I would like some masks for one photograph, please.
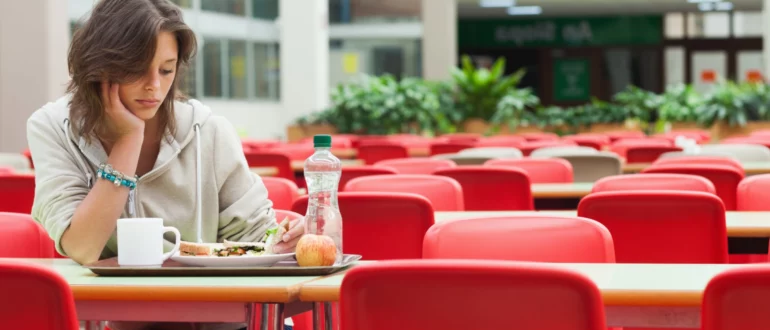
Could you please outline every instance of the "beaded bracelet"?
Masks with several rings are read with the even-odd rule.
[[[133,178],[128,177],[118,171],[114,170],[111,165],[107,164],[101,164],[97,172],[97,177],[113,182],[115,186],[124,186],[132,190],[136,188],[136,184],[138,177],[136,176]]]

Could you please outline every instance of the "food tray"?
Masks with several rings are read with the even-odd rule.
[[[98,261],[85,266],[94,273],[101,276],[319,276],[331,274],[347,268],[354,264],[361,259],[361,255],[345,254],[340,265],[325,267],[299,267],[295,260],[288,260],[280,262],[270,267],[203,267],[189,266],[170,260],[166,261],[161,267],[146,267],[118,266],[117,257]]]

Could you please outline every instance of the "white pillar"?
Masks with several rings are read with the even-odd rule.
[[[0,152],[19,152],[27,147],[26,134],[26,121],[32,113],[46,103],[63,95],[68,79],[68,74],[66,61],[69,39],[68,0],[25,0],[23,1],[0,1]]]
[[[444,80],[450,78],[450,68],[457,64],[457,5],[456,0],[422,0],[422,19],[423,31],[422,48],[423,78],[429,80]]]
[[[328,0],[299,1],[295,0],[280,0],[279,6],[280,52],[281,73],[280,90],[285,124],[289,124],[299,117],[326,108],[329,104],[330,99],[329,90],[329,45],[328,22]]]
[[[763,62],[764,68],[763,77],[766,82],[770,81],[770,0],[763,0],[763,5],[762,18],[761,20],[763,28]]]

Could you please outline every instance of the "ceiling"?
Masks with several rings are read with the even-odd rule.
[[[517,5],[521,6],[538,5],[543,8],[543,16],[600,15],[618,15],[691,11],[698,11],[697,4],[689,3],[685,0],[518,0]],[[458,14],[461,18],[508,17],[506,8],[481,8],[478,0],[458,0]],[[732,0],[735,11],[756,11],[762,9],[762,0]]]

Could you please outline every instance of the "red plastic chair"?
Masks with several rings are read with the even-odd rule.
[[[280,209],[290,209],[294,202],[299,196],[298,187],[295,182],[284,178],[268,177],[264,177],[262,180],[268,192],[268,197],[273,203],[273,208]]]
[[[571,146],[575,146],[578,144],[573,141],[559,140],[544,140],[540,141],[532,141],[520,144],[519,148],[524,156],[528,156],[535,150],[541,148],[554,147]]]
[[[770,148],[770,137],[758,136],[751,137],[740,137],[724,139],[719,141],[722,144],[748,144],[761,145]]]
[[[510,167],[474,166],[464,166],[460,167],[438,170],[433,175],[449,177],[457,181],[463,189],[465,211],[473,211],[516,210],[534,210],[534,204],[529,177],[524,170]]]
[[[382,166],[394,169],[400,174],[431,174],[437,170],[447,168],[453,168],[457,166],[455,162],[446,159],[426,158],[405,158],[401,159],[394,159],[381,161],[376,163],[375,166]]]
[[[359,159],[364,160],[365,164],[371,165],[383,160],[394,159],[408,158],[409,154],[408,149],[403,145],[396,143],[384,141],[380,141],[376,142],[363,142],[358,146],[357,157]]]
[[[444,260],[422,260],[418,261],[388,261],[354,267],[344,277],[341,288],[340,304],[342,329],[372,330],[412,330],[435,329],[457,330],[474,329],[543,329],[599,330],[606,328],[603,302],[599,290],[593,281],[578,273],[541,264],[494,261]]]
[[[34,174],[25,174],[10,172],[12,173],[0,173],[0,212],[12,212],[30,214],[33,206],[35,193],[35,179]]]
[[[291,160],[288,155],[280,152],[262,152],[258,151],[256,152],[252,151],[250,152],[245,152],[245,157],[249,167],[275,167],[278,171],[276,177],[287,179],[296,182],[294,172],[291,165]]]
[[[602,178],[593,184],[592,193],[610,191],[628,191],[651,190],[668,190],[697,191],[715,194],[715,188],[712,182],[703,177],[694,175],[678,174],[661,173],[659,174],[644,174],[620,175]]]
[[[32,169],[34,169],[34,164],[32,158],[31,152],[29,148],[26,148],[22,153],[29,161],[31,170]]]
[[[398,172],[394,169],[382,166],[381,167],[369,166],[349,166],[342,169],[338,190],[344,191],[346,186],[348,182],[356,178],[368,176],[381,175],[389,175],[398,174]]]
[[[282,153],[288,156],[290,160],[295,161],[299,160],[303,161],[310,157],[315,151],[315,150],[312,144],[287,144],[270,148],[265,151],[270,152],[277,152]]]
[[[532,132],[530,133],[524,133],[516,134],[515,136],[521,137],[525,139],[529,142],[542,141],[555,141],[559,140],[559,136],[557,134],[549,132]]]
[[[661,155],[665,153],[670,152],[682,151],[682,149],[678,147],[668,146],[628,146],[625,151],[625,155],[626,163],[651,163],[657,160]]]
[[[465,149],[471,148],[475,146],[475,141],[459,141],[455,142],[437,142],[431,143],[430,148],[430,156],[441,154],[453,154]]]
[[[716,165],[722,165],[731,166],[740,170],[743,174],[744,170],[742,164],[737,160],[733,158],[724,157],[706,156],[690,156],[686,157],[680,157],[662,158],[655,161],[653,165],[657,166],[659,165],[682,164],[693,164]]]
[[[60,330],[79,330],[79,324],[75,308],[74,299],[69,284],[56,272],[50,268],[30,263],[22,263],[9,260],[0,260],[0,291],[3,297],[0,301],[0,328],[5,329]]]
[[[525,171],[528,175],[531,183],[569,183],[573,182],[573,172],[572,165],[566,160],[559,158],[546,158],[538,159],[526,158],[524,159],[495,159],[485,162],[484,166],[498,166],[519,168]]]
[[[582,146],[590,147],[600,151],[610,144],[610,140],[608,136],[600,134],[580,134],[578,135],[574,135],[562,137],[562,140],[575,142],[577,145]]]
[[[767,305],[770,300],[770,268],[764,267],[750,267],[739,269],[733,269],[725,271],[712,278],[707,285],[703,295],[703,301],[701,311],[701,330],[752,330],[767,329],[770,325],[770,315],[767,311]]]
[[[683,191],[615,191],[589,194],[580,201],[578,208],[578,216],[593,219],[604,225],[610,232],[613,238],[617,262],[622,263],[724,263],[728,262],[727,240],[724,205],[718,197],[710,193]]]
[[[441,176],[425,175],[405,175],[380,175],[361,177],[351,180],[345,185],[344,191],[355,192],[376,192],[413,193],[421,195],[427,198],[432,204],[434,210],[439,211],[464,211],[463,191],[460,184],[453,179]]]
[[[627,150],[631,148],[648,147],[673,147],[673,143],[666,139],[640,138],[626,138],[622,139],[616,140],[610,145],[610,150],[615,153],[622,157],[627,158]],[[674,150],[668,150],[665,152],[672,151],[679,151],[682,149],[678,149]],[[656,157],[646,162],[651,162],[658,158]],[[662,151],[658,156],[663,153],[666,153]]]
[[[673,130],[669,132],[655,135],[657,137],[661,137],[668,138],[674,142],[677,136],[683,136],[689,139],[693,139],[700,144],[709,142],[711,137],[711,133],[707,130],[701,129],[681,129],[677,130]]]
[[[0,166],[0,174],[11,174],[15,172],[13,168],[9,167],[4,167]]]
[[[472,143],[474,143],[481,139],[483,135],[476,133],[450,133],[439,136],[449,142]]]
[[[647,137],[645,133],[640,131],[611,131],[602,133],[610,138],[610,142],[613,143],[618,140],[625,139],[643,139]]]
[[[0,212],[0,258],[52,258],[55,249],[53,241],[48,235],[44,228],[28,214]]]
[[[502,135],[500,136],[495,136],[483,138],[477,141],[475,147],[512,147],[517,148],[520,144],[525,142],[527,140],[524,138],[519,136],[507,135]]]
[[[540,215],[524,215],[518,216],[479,218],[442,222],[435,225],[426,233],[423,245],[423,257],[427,259],[484,259],[543,262],[602,263],[613,263],[615,259],[613,241],[609,231],[596,221],[584,218]],[[468,248],[468,241],[473,242],[473,248]]]
[[[748,177],[741,181],[737,189],[737,211],[770,211],[770,174],[762,174]]]
[[[248,149],[252,151],[261,151],[269,149],[283,145],[283,142],[276,140],[265,140],[245,139],[241,139],[243,147],[244,145],[244,150]]]
[[[343,252],[349,254],[361,254],[365,260],[418,259],[422,257],[422,246],[423,238],[428,229],[434,225],[434,210],[427,198],[414,194],[406,193],[339,192],[338,201],[343,220]],[[308,199],[306,195],[297,200],[292,208],[294,212],[304,214],[307,209]]]
[[[716,190],[716,194],[724,203],[726,209],[730,211],[736,210],[737,206],[737,186],[744,177],[744,173],[731,166],[721,165],[683,164],[668,164],[666,165],[653,165],[643,170],[642,173],[669,173],[698,175],[710,180],[713,183]]]

